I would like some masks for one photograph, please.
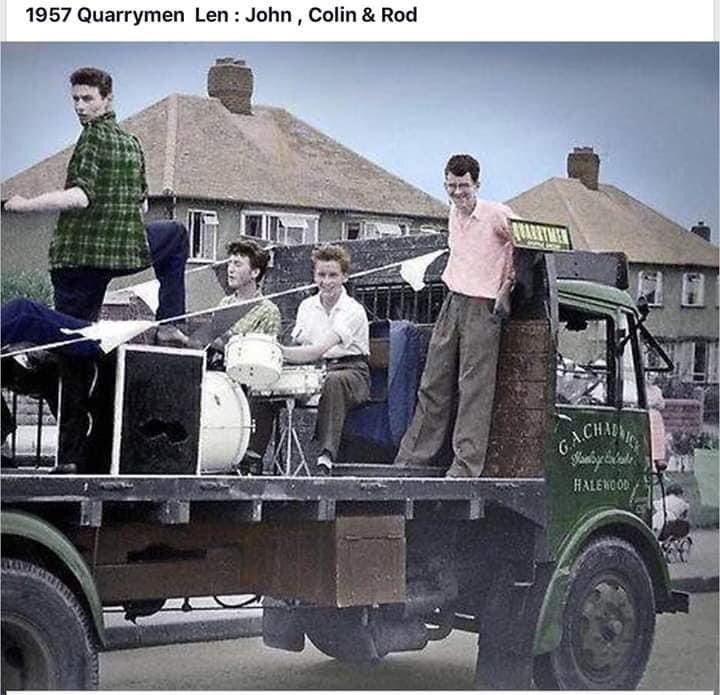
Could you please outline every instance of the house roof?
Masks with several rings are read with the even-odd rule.
[[[528,219],[563,224],[569,226],[574,248],[580,250],[605,251],[623,251],[631,263],[719,267],[718,248],[614,186],[601,183],[596,191],[588,188],[577,178],[552,178],[506,201],[516,214]]]
[[[233,114],[216,98],[173,94],[123,121],[122,126],[140,138],[146,153],[150,196],[171,194],[180,197],[290,207],[353,211],[419,218],[447,219],[447,208],[444,204],[340,144],[281,108],[254,105],[252,115]],[[73,148],[68,148],[3,182],[3,199],[17,192],[30,196],[64,185],[65,169]]]

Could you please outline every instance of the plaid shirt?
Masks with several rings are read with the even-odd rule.
[[[80,187],[90,200],[87,208],[62,211],[50,247],[49,260],[51,269],[71,267],[92,267],[108,269],[140,269],[152,264],[141,209],[142,203],[147,194],[144,157],[139,140],[133,135],[125,132],[118,127],[114,113],[110,112],[85,124],[68,166],[65,188]]]
[[[262,300],[254,306],[240,319],[232,325],[227,334],[236,335],[244,335],[248,333],[261,333],[275,336],[279,335],[281,328],[281,314],[277,306],[271,300]],[[233,294],[223,298],[218,306],[226,306],[234,304],[238,301]]]

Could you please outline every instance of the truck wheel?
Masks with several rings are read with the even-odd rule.
[[[1,592],[2,690],[81,690],[98,688],[98,656],[93,632],[88,616],[70,590],[56,577],[39,566],[21,560],[3,558]]]
[[[361,609],[354,608],[342,609],[310,609],[304,612],[302,618],[303,628],[307,636],[316,648],[326,655],[343,662],[354,663],[373,663],[379,661],[381,657],[377,652],[373,636],[370,627],[363,623]]]
[[[535,658],[534,682],[542,689],[634,689],[642,677],[650,654],[655,628],[655,608],[652,584],[644,563],[632,545],[620,538],[602,537],[590,543],[577,558],[571,572],[562,619],[563,632],[560,645],[551,653]]]

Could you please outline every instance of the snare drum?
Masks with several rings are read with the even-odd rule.
[[[238,383],[259,388],[268,387],[275,382],[280,375],[282,367],[282,352],[276,339],[270,335],[258,333],[249,333],[242,336],[233,336],[228,342],[225,349],[225,361],[226,371],[229,377]]]
[[[241,387],[230,379],[227,375],[221,372],[207,371],[203,377],[200,443],[200,473],[220,473],[233,471],[242,459],[247,449],[252,430],[252,420],[248,402]]]
[[[310,398],[320,393],[326,376],[326,371],[324,367],[318,367],[311,365],[299,365],[295,366],[284,366],[278,379],[268,387],[258,388],[250,388],[253,395],[280,397]]]

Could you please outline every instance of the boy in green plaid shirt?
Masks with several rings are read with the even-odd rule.
[[[50,247],[49,262],[56,311],[91,322],[98,319],[107,286],[114,277],[130,274],[153,265],[160,284],[160,297],[157,319],[165,319],[185,314],[184,270],[188,252],[187,230],[179,223],[172,221],[153,223],[146,227],[143,221],[143,208],[148,193],[143,150],[138,139],[118,126],[112,107],[112,76],[96,68],[80,68],[70,75],[71,91],[75,111],[83,128],[69,162],[64,189],[50,192],[31,198],[15,195],[6,202],[5,210],[9,212],[36,212],[59,211],[60,215]]]
[[[71,92],[75,111],[83,128],[68,166],[65,187],[31,198],[15,195],[5,203],[5,211],[18,213],[58,211],[60,215],[50,248],[49,261],[56,311],[91,322],[98,320],[108,283],[115,277],[129,274],[153,265],[160,284],[157,319],[166,319],[185,314],[184,270],[189,249],[187,229],[175,221],[164,221],[144,227],[143,208],[148,191],[143,150],[137,137],[119,128],[112,110],[112,77],[98,68],[80,68],[70,76]],[[97,473],[97,457],[93,455],[93,432],[90,402],[96,367],[92,360],[64,357],[60,360],[63,412],[59,420],[58,472]],[[183,345],[189,340],[174,325],[160,325],[157,340]]]

